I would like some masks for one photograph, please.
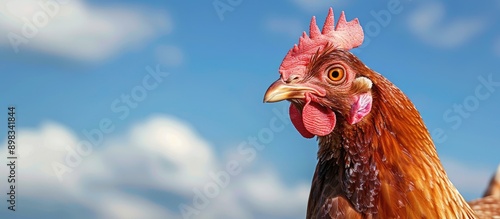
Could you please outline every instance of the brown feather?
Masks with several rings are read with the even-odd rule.
[[[478,218],[485,219],[499,219],[500,217],[500,197],[494,196],[489,196],[487,197],[482,198],[475,200],[474,200],[469,203],[472,208],[475,212]]]

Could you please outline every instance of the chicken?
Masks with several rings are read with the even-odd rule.
[[[489,185],[484,195],[484,197],[491,196],[495,196],[500,198],[500,166],[499,166],[496,173],[492,178],[490,181]]]
[[[313,16],[311,21],[309,37],[305,32],[297,44],[288,52],[279,68],[280,78],[269,87],[264,97],[264,102],[274,102],[287,100],[291,102],[289,112],[292,122],[300,134],[307,138],[318,137],[318,162],[314,175],[307,208],[306,218],[469,218],[500,216],[500,201],[496,198],[487,199],[488,209],[484,211],[479,208],[471,208],[450,181],[441,163],[430,135],[417,109],[403,92],[380,74],[367,67],[355,56],[349,50],[361,45],[364,37],[362,29],[357,19],[347,22],[343,11],[335,28],[333,12],[331,7],[321,33]]]
[[[500,219],[500,206],[499,202],[500,198],[500,166],[499,166],[496,173],[492,178],[488,187],[484,195],[481,199],[474,200],[469,203],[473,210],[475,211],[478,218],[483,218]]]

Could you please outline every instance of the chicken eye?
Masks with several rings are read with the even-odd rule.
[[[328,70],[328,78],[333,81],[336,82],[337,82],[343,79],[345,75],[344,69],[339,67],[335,67]]]

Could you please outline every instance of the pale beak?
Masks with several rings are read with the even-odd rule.
[[[273,83],[267,90],[264,97],[264,102],[267,103],[277,102],[279,101],[291,99],[301,99],[305,98],[305,93],[308,92],[313,92],[317,91],[312,88],[304,86],[302,86],[298,84],[293,84],[291,85],[287,84],[280,79],[279,79]]]

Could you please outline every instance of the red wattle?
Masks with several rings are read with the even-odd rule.
[[[302,111],[302,114],[292,103],[289,111],[292,122],[301,135],[306,138],[311,138],[315,135],[320,136],[325,136],[331,133],[335,127],[336,121],[336,117],[334,112],[330,108],[324,107],[315,102],[312,102],[309,94],[306,94],[305,98],[306,102]]]
[[[302,111],[302,118],[305,128],[311,133],[318,136],[325,136],[331,133],[335,127],[336,121],[336,117],[334,112],[330,108],[321,106],[320,104],[311,101],[311,97],[306,93],[306,103]]]
[[[292,123],[301,135],[305,138],[313,138],[314,136],[314,134],[310,133],[305,127],[303,122],[301,113],[298,108],[294,106],[296,105],[291,104],[289,110],[290,120],[291,118]]]

